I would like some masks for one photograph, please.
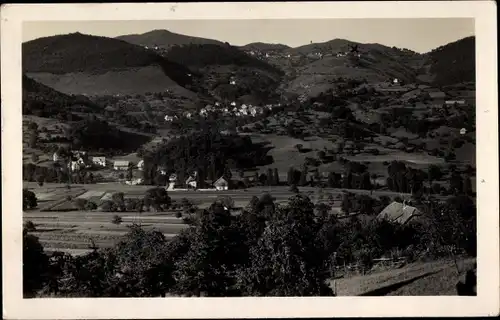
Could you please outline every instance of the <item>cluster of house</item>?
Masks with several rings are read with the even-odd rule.
[[[83,169],[92,167],[94,165],[100,165],[104,162],[103,166],[105,166],[105,157],[89,157],[86,151],[71,151],[71,153],[67,159],[58,152],[53,153],[53,160],[56,164],[64,160],[68,160],[67,163],[68,168],[72,171],[78,171]]]
[[[226,116],[234,116],[238,117],[245,116],[252,116],[254,117],[263,114],[265,109],[271,110],[274,107],[281,106],[281,104],[268,104],[263,107],[259,106],[254,106],[250,104],[239,104],[233,100],[228,106],[224,106],[220,103],[216,101],[214,105],[207,105],[196,113],[187,111],[183,112],[181,116],[173,114],[167,114],[164,118],[166,122],[171,122],[182,117],[189,119],[193,117],[197,114],[202,117],[207,117],[211,113],[221,113]]]
[[[103,168],[107,166],[107,160],[105,156],[89,156],[86,151],[71,151],[71,155],[67,158],[56,152],[53,155],[53,162],[60,162],[68,160],[67,162],[68,168],[72,171],[79,171],[83,169],[95,167],[99,168]],[[113,169],[117,171],[121,171],[128,170],[131,165],[130,161],[119,160],[115,160],[113,163]],[[142,160],[138,163],[137,167],[141,170],[144,165],[144,161]]]
[[[279,59],[285,58],[289,59],[294,58],[298,58],[299,56],[292,55],[288,53],[285,53],[277,51],[268,51],[264,52],[257,50],[247,50],[246,53],[257,58],[263,59],[266,58],[266,59],[273,58],[281,58]]]
[[[167,188],[168,191],[181,190],[185,190],[184,185],[188,189],[198,189],[198,185],[197,172],[193,172],[193,173],[189,175],[187,179],[183,183],[178,177],[175,173],[174,173],[169,176]],[[212,188],[206,188],[208,189],[214,189],[220,191],[229,189],[230,183],[229,179],[221,175],[221,177],[214,181],[205,181],[205,185],[212,186]]]

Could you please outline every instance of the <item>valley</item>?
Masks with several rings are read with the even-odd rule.
[[[403,295],[451,294],[459,275],[450,271],[450,255],[459,255],[468,269],[472,268],[475,253],[476,221],[476,113],[474,61],[475,40],[473,36],[445,45],[423,54],[406,49],[339,39],[292,48],[283,44],[252,43],[237,47],[223,41],[187,36],[164,30],[155,30],[142,34],[132,34],[112,38],[76,33],[40,38],[23,43],[23,219],[25,234],[37,239],[50,262],[64,270],[64,261],[114,261],[113,271],[106,275],[107,287],[88,291],[85,295],[137,295],[122,288],[116,274],[141,282],[150,269],[169,270],[162,280],[150,280],[165,286],[142,294],[201,295],[200,290],[210,295],[319,295],[321,289],[339,295],[361,295],[423,275],[422,284],[409,283],[387,293]],[[289,272],[294,280],[321,278],[329,283],[329,290],[315,282],[312,294],[307,287],[291,290],[285,283],[275,292],[259,282],[265,276],[275,275],[266,262],[279,269],[284,261],[299,260],[310,268],[305,271],[298,266]],[[220,288],[192,274],[214,271],[221,272]],[[383,261],[402,262],[405,274],[393,266],[381,272]],[[434,281],[444,281],[442,287],[425,290],[421,288]],[[206,251],[221,259],[223,267],[206,257]],[[279,243],[289,251],[282,253],[273,243]],[[133,255],[144,257],[144,266]],[[80,289],[65,288],[72,295]]]

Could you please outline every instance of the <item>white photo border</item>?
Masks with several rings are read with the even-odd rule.
[[[476,316],[497,315],[499,311],[499,281],[498,124],[496,6],[495,1],[454,1],[354,2],[196,3],[58,4],[14,4],[1,6],[1,18],[2,182],[2,229],[3,303],[4,317],[8,319],[74,319],[207,318],[350,317],[426,316]],[[22,209],[21,205],[22,165],[21,59],[22,23],[28,21],[154,20],[215,19],[337,19],[341,18],[475,18],[476,54],[477,144],[478,274],[478,295],[474,297],[414,297],[410,296],[390,297],[236,298],[119,298],[22,299]]]

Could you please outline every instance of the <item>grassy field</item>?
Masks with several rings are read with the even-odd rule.
[[[399,269],[377,272],[370,274],[357,276],[331,281],[330,285],[336,289],[337,295],[342,296],[374,296],[378,295],[399,296],[423,296],[446,295],[457,295],[455,286],[465,270],[472,267],[476,261],[475,257],[467,259],[458,259],[457,263],[458,267],[458,272],[454,262],[450,259],[438,261],[413,263]]]

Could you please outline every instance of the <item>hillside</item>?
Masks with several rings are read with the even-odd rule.
[[[275,94],[275,90],[280,82],[283,72],[278,68],[251,56],[236,47],[230,46],[221,46],[209,44],[203,45],[188,45],[180,47],[174,47],[166,53],[165,57],[170,60],[186,66],[195,72],[201,74],[203,78],[201,85],[209,91],[215,96],[221,99],[229,99],[233,100],[239,97],[246,95],[255,96],[259,99],[265,99]],[[233,84],[229,83],[233,80]]]
[[[427,59],[426,72],[430,78],[433,84],[440,85],[449,85],[466,82],[475,82],[475,37],[469,37],[444,45],[433,50],[425,55]]]
[[[149,50],[120,40],[110,38],[86,35],[79,33],[70,34],[41,38],[24,43],[22,47],[23,63],[23,71],[30,77],[46,85],[64,93],[92,94],[122,94],[148,92],[163,92],[171,88],[188,86],[192,81],[188,75],[189,70],[179,64],[169,61]]]
[[[288,54],[301,56],[300,62],[293,72],[293,77],[285,86],[286,91],[315,96],[333,87],[333,83],[340,77],[350,79],[365,80],[372,82],[381,82],[396,78],[408,82],[413,82],[418,74],[413,66],[416,60],[421,59],[417,53],[407,50],[375,44],[362,44],[340,39],[335,39],[327,42],[307,45],[287,50]],[[354,54],[350,54],[351,48],[354,44],[358,46],[359,57]]]
[[[253,42],[255,43],[250,43],[246,45],[238,47],[241,49],[245,51],[249,50],[262,51],[260,52],[273,51],[282,51],[290,48],[289,46],[281,44],[274,44],[259,42]]]
[[[47,117],[51,118],[56,117],[62,117],[65,119],[70,111],[91,112],[100,112],[100,107],[84,96],[72,96],[64,94],[42,84],[24,75],[22,79],[23,95],[23,114],[28,115],[32,114],[42,117]]]
[[[133,34],[116,37],[116,39],[122,40],[133,44],[138,45],[152,47],[157,47],[165,49],[169,48],[176,45],[180,46],[194,44],[205,44],[224,45],[224,43],[217,40],[203,38],[184,35],[171,32],[167,30],[154,30],[141,34]]]

